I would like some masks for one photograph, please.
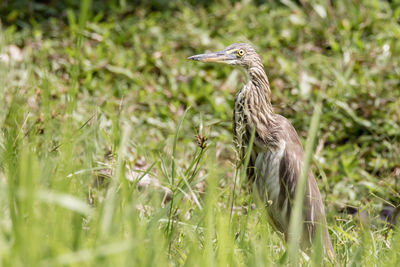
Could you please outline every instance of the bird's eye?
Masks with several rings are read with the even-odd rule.
[[[237,54],[240,56],[242,56],[246,53],[245,52],[243,49],[239,49],[241,50],[238,50]]]

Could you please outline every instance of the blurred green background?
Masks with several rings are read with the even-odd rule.
[[[237,68],[192,63],[186,60],[189,55],[218,50],[234,42],[250,42],[261,55],[272,88],[272,100],[275,111],[291,120],[304,144],[317,98],[323,98],[323,111],[312,166],[327,209],[328,223],[339,266],[400,264],[400,242],[396,228],[380,219],[383,208],[392,213],[400,202],[400,1],[331,1],[327,0],[279,1],[179,1],[72,0],[64,1],[4,1],[0,2],[0,262],[5,266],[105,265],[200,266],[254,266],[284,264],[285,245],[268,224],[262,206],[250,208],[254,196],[244,187],[245,180],[242,170],[236,170],[236,156],[232,140],[232,114],[234,95],[245,80],[243,73]],[[302,258],[302,264],[318,266],[320,259],[316,253],[310,259]],[[207,147],[198,145],[206,139]]]

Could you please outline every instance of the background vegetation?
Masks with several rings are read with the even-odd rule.
[[[231,121],[234,95],[245,79],[239,69],[188,62],[185,58],[193,54],[221,49],[233,42],[251,42],[262,56],[272,88],[275,111],[289,118],[304,141],[307,135],[314,107],[319,95],[324,100],[313,166],[326,206],[329,226],[338,265],[361,266],[398,266],[400,262],[400,237],[396,227],[392,227],[380,218],[384,212],[391,213],[400,203],[400,1],[246,1],[132,1],[16,1],[0,2],[1,29],[0,34],[0,263],[5,266],[109,265],[164,266],[255,266],[285,264],[285,245],[267,223],[265,212],[244,186],[244,174],[235,168],[236,157],[232,142]],[[309,260],[305,255],[300,259],[302,264],[320,266],[321,260],[317,248]]]

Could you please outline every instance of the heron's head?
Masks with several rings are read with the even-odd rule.
[[[197,61],[206,62],[212,62],[223,63],[233,65],[238,65],[248,69],[249,68],[256,64],[261,64],[261,60],[260,58],[252,46],[246,43],[236,43],[231,45],[230,45],[221,51],[210,53],[200,54],[188,57],[188,59]]]

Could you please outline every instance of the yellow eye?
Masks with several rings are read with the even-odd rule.
[[[243,49],[239,49],[237,53],[238,53],[239,56],[243,56],[245,53],[245,52]]]

